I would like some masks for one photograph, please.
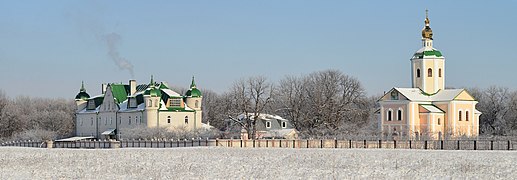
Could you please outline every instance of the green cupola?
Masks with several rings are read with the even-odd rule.
[[[81,86],[80,91],[76,96],[75,99],[78,100],[86,100],[90,98],[90,96],[86,91],[85,87],[84,86],[84,81],[83,81]]]
[[[196,88],[195,79],[193,75],[191,85],[190,84],[190,89],[186,92],[185,96],[190,97],[202,97],[202,94],[200,90]]]
[[[151,76],[151,80],[149,85],[145,92],[144,91],[144,95],[149,95],[153,97],[161,97],[161,89],[160,91],[159,87],[155,87],[155,83],[153,79],[153,76]]]

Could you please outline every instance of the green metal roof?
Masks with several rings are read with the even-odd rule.
[[[414,54],[414,58],[422,58],[426,56],[432,56],[441,57],[443,56],[441,52],[437,50],[432,50],[430,51],[424,51],[420,53],[416,53]]]
[[[90,96],[87,92],[86,94],[86,90],[84,86],[84,82],[83,80],[80,90],[80,92],[76,95],[75,99],[77,100],[82,99],[82,100],[86,100],[90,98]]]
[[[191,89],[186,92],[186,96],[189,97],[201,97],[202,95],[201,91],[196,88],[192,88],[194,89]]]
[[[120,84],[110,84],[112,93],[114,98],[116,99],[117,103],[121,103],[127,99],[128,92],[128,88],[126,88],[126,85]]]
[[[86,100],[90,98],[89,94],[84,91],[82,91],[78,93],[75,98],[76,100],[83,99],[81,100]]]

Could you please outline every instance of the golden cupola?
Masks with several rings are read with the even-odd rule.
[[[422,37],[426,39],[431,39],[432,41],[433,34],[432,29],[430,27],[430,21],[428,17],[428,10],[426,10],[425,26],[422,31]]]

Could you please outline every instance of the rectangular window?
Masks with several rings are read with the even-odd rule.
[[[92,110],[96,108],[95,106],[95,102],[92,98],[92,100],[89,100],[88,103],[88,108],[86,109],[91,110]]]
[[[286,128],[287,127],[287,123],[284,121],[282,121],[282,128]]]
[[[173,107],[181,107],[181,99],[177,98],[173,98],[175,99],[170,99],[169,102],[170,106]]]
[[[266,128],[271,128],[271,122],[270,121],[266,121]]]

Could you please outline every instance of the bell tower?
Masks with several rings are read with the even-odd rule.
[[[422,45],[423,47],[416,52],[411,59],[412,77],[412,88],[420,88],[424,92],[428,94],[433,94],[445,88],[445,58],[438,50],[433,47],[433,34],[432,30],[430,26],[430,21],[428,17],[428,10],[426,10],[425,26],[422,30]]]

